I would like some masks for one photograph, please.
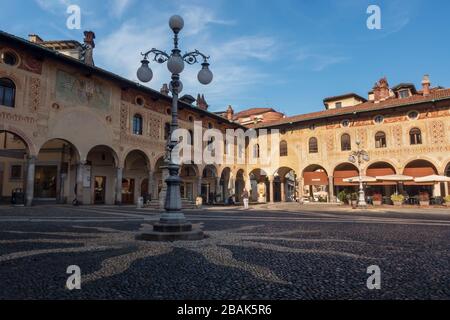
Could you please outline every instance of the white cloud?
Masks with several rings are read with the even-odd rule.
[[[133,0],[112,0],[110,4],[110,7],[111,13],[114,17],[121,18],[124,13],[130,6],[132,4]]]
[[[223,40],[210,34],[210,27],[214,24],[228,25],[230,22],[218,19],[211,11],[200,9],[195,7],[178,11],[185,18],[185,28],[181,35],[181,51],[198,49],[211,57],[211,69],[214,74],[214,82],[207,86],[202,86],[197,79],[197,74],[201,67],[199,64],[192,66],[187,65],[181,76],[184,87],[184,94],[190,94],[195,96],[199,93],[205,94],[206,99],[215,109],[222,108],[227,104],[232,102],[238,95],[242,95],[252,87],[268,79],[269,75],[261,70],[256,62],[266,62],[271,60],[275,53],[275,40],[266,36],[242,36],[227,40]],[[140,52],[154,48],[170,50],[172,46],[172,37],[166,21],[170,14],[165,14],[159,11],[158,17],[152,17],[144,28],[138,19],[127,20],[118,28],[102,39],[97,39],[96,54],[96,63],[100,66],[119,74],[131,80],[136,81],[136,71],[142,58]],[[152,61],[151,66],[154,73],[154,78],[148,85],[154,89],[159,90],[164,83],[170,82],[170,73],[165,66]]]
[[[337,64],[344,62],[349,60],[350,58],[345,56],[339,55],[334,55],[326,53],[321,53],[312,51],[309,49],[301,49],[297,55],[296,60],[305,64],[314,71],[322,71],[328,67]]]
[[[72,4],[69,0],[35,0],[35,3],[42,9],[49,12],[54,13],[58,12],[59,11],[64,10],[64,14],[65,12],[65,8]]]

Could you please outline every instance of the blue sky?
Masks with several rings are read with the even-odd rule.
[[[225,109],[230,103],[236,110],[252,107],[273,107],[290,115],[321,110],[323,98],[353,91],[365,97],[378,79],[386,75],[391,86],[401,82],[413,82],[419,87],[422,76],[429,72],[433,85],[450,86],[450,18],[450,2],[446,0],[390,0],[386,1],[346,0],[208,0],[160,1],[146,0],[22,0],[18,1],[0,0],[0,29],[26,38],[29,33],[37,33],[46,40],[71,39],[82,41],[82,30],[94,30],[96,35],[95,61],[97,65],[133,80],[140,61],[140,52],[153,47],[167,50],[171,48],[171,36],[167,21],[173,13],[181,14],[185,19],[185,28],[181,35],[181,47],[183,51],[197,49],[211,55],[211,68],[215,75],[215,81],[207,87],[197,84],[196,75],[200,66],[188,66],[182,76],[184,92],[194,96],[203,92],[213,111]],[[70,3],[81,6],[82,20],[81,30],[66,29],[67,7]],[[367,7],[371,4],[380,5],[382,30],[370,30],[366,27]],[[155,77],[149,85],[157,90],[170,78],[165,66],[153,66]]]

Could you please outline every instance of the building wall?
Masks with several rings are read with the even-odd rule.
[[[133,168],[124,171],[124,178],[134,177],[136,181],[135,198],[139,194],[140,182],[149,176],[149,172],[157,172],[156,163],[165,153],[164,125],[172,119],[168,111],[171,106],[170,101],[137,90],[123,88],[111,80],[92,74],[86,74],[80,70],[58,61],[50,59],[38,60],[32,54],[6,43],[0,43],[0,49],[14,52],[20,58],[17,66],[10,66],[0,62],[0,77],[10,78],[16,84],[16,99],[14,108],[0,106],[0,131],[13,133],[24,140],[27,150],[27,157],[37,157],[37,166],[59,162],[53,155],[40,153],[41,148],[50,141],[57,139],[74,147],[75,155],[70,165],[70,173],[64,183],[67,199],[72,200],[75,188],[77,165],[81,163],[88,166],[93,159],[99,155],[95,148],[106,146],[108,150],[100,152],[114,159],[114,167],[104,167],[101,163],[93,164],[91,172],[91,188],[82,189],[83,198],[86,203],[94,203],[93,179],[96,175],[107,176],[107,185],[106,204],[114,203],[116,195],[117,173],[115,168],[123,168],[127,157],[133,150],[140,150],[145,156],[147,163],[145,175],[137,177]],[[180,127],[193,129],[194,121],[202,121],[204,128],[212,127],[222,130],[237,127],[226,120],[220,120],[184,107],[179,112]],[[25,187],[26,171],[22,181],[10,181],[7,170],[13,162],[22,163],[25,171],[27,167],[27,159],[0,159],[3,174],[1,187],[3,196],[10,196],[12,188]],[[132,122],[134,114],[140,114],[143,118],[143,135],[135,135],[132,131]],[[216,165],[216,171],[219,175],[226,166]],[[199,165],[200,174],[205,167]]]

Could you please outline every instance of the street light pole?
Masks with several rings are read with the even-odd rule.
[[[137,74],[138,79],[143,82],[149,82],[153,77],[153,73],[149,66],[149,56],[153,56],[153,61],[162,64],[167,63],[168,68],[171,73],[171,80],[169,88],[172,94],[171,121],[169,137],[167,141],[165,160],[166,166],[169,172],[169,176],[165,181],[167,185],[167,191],[165,201],[165,212],[161,213],[160,221],[154,225],[153,232],[141,235],[140,238],[146,240],[196,240],[204,238],[202,230],[193,230],[192,224],[187,221],[182,211],[182,206],[180,189],[181,179],[179,175],[180,165],[175,162],[172,156],[172,152],[178,142],[172,134],[178,129],[178,98],[183,88],[183,84],[180,80],[180,75],[184,69],[186,63],[190,65],[197,63],[202,59],[202,68],[198,74],[198,79],[200,83],[206,85],[212,82],[213,78],[213,74],[209,69],[209,56],[207,56],[197,50],[181,55],[181,51],[178,47],[179,33],[184,27],[184,21],[182,17],[175,15],[169,19],[169,25],[172,30],[174,35],[173,42],[174,46],[170,55],[163,51],[154,48],[142,54],[143,58],[141,67],[138,69]]]
[[[367,162],[370,160],[369,155],[366,151],[361,149],[361,143],[358,139],[356,142],[358,149],[357,151],[352,152],[349,158],[349,161],[353,163],[357,163],[358,167],[359,175],[359,190],[358,207],[359,207],[363,208],[368,206],[367,205],[365,198],[365,194],[363,182],[362,169],[362,164],[364,161]]]

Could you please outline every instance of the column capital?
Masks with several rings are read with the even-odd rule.
[[[26,161],[32,162],[36,162],[37,160],[37,156],[33,155],[27,155],[26,159],[28,160]]]

